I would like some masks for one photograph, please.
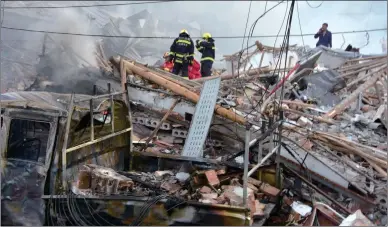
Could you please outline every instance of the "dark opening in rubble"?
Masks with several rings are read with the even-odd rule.
[[[10,133],[8,143],[8,147],[7,158],[19,159],[42,163],[43,164],[45,163],[46,151],[48,140],[50,128],[50,124],[46,122],[42,122],[26,120],[18,119],[12,119],[10,129]]]
[[[189,113],[185,113],[185,120],[189,122],[191,122],[193,115]]]

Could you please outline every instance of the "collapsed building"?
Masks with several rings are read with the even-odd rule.
[[[105,143],[95,144],[97,150],[114,145],[114,150],[101,155],[92,150],[89,157],[80,157],[81,151],[69,157],[68,177],[62,185],[66,190],[56,189],[54,181],[60,168],[61,147],[55,148],[55,160],[50,170],[50,188],[40,185],[46,177],[40,174],[41,169],[16,177],[20,173],[12,170],[27,167],[12,162],[10,155],[5,173],[13,173],[1,180],[8,186],[2,189],[2,203],[9,215],[15,207],[26,208],[31,215],[11,215],[7,223],[20,224],[123,225],[157,224],[256,225],[387,225],[387,219],[387,160],[387,55],[366,56],[356,52],[333,50],[322,47],[312,49],[289,45],[289,59],[279,56],[280,49],[264,45],[258,42],[251,46],[247,54],[241,55],[241,51],[224,57],[226,69],[209,78],[187,80],[146,64],[143,60],[163,52],[163,48],[149,47],[140,40],[103,40],[96,43],[96,67],[63,43],[58,44],[47,34],[44,38],[39,61],[25,67],[31,79],[27,82],[13,80],[9,84],[20,84],[1,96],[2,108],[16,107],[50,112],[55,110],[70,123],[68,129],[64,120],[58,121],[61,128],[56,139],[68,150],[74,151],[76,147],[85,146],[88,136],[111,130],[113,134],[131,129],[131,135]],[[111,35],[139,34],[140,29],[156,29],[157,25],[146,22],[152,15],[145,11],[125,19],[113,19],[100,27]],[[26,179],[35,179],[35,174],[39,176],[39,185],[25,203],[20,204],[22,198],[14,193],[27,190],[22,185]],[[69,104],[74,102],[71,95],[47,92],[85,94],[74,97],[79,101],[97,98],[98,102],[76,105],[75,115],[71,115]],[[53,77],[53,69],[70,72],[67,78]],[[65,127],[69,132],[70,140],[68,148],[63,140]],[[47,127],[39,126],[40,134],[49,134]],[[9,66],[14,71],[21,63],[13,62]],[[33,205],[42,207],[41,198],[45,201],[46,208],[37,209]],[[131,157],[131,164],[127,163],[126,148]],[[287,67],[276,67],[278,61]],[[60,56],[61,62],[55,61],[54,56]],[[280,112],[284,112],[284,119],[279,119]],[[121,99],[122,93],[128,96]]]

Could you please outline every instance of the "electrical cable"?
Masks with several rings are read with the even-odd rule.
[[[284,1],[285,0],[281,1],[277,4],[266,11],[260,16],[258,17],[252,25],[250,29],[250,33],[248,37],[247,46],[246,50],[248,56],[248,52],[249,46],[248,47],[249,42],[249,38],[252,38],[255,27],[258,21],[263,17],[270,11],[275,8],[279,5],[284,2]],[[237,81],[240,83],[240,86],[244,92],[245,95],[253,107],[254,105],[247,94],[246,93],[241,81]],[[242,49],[239,56],[237,68],[239,69],[240,63],[242,56],[243,51],[244,53],[244,49]],[[250,115],[260,102],[260,100],[257,104],[255,108],[252,108],[251,112],[248,114],[246,115],[248,116]],[[237,78],[238,80],[240,76],[240,72],[238,69],[237,74]],[[288,7],[288,2],[287,5]],[[245,38],[245,35],[244,36]]]
[[[343,42],[340,48],[341,50],[343,48],[343,44],[344,46],[346,42],[344,35],[342,34],[341,33],[343,40]]]
[[[323,1],[317,6],[311,6],[309,2],[310,1],[306,1],[306,2],[310,8],[318,8],[322,5],[324,1]]]
[[[175,0],[166,0],[162,1],[154,1],[134,2],[125,3],[109,4],[105,4],[87,5],[83,5],[63,6],[28,6],[12,7],[9,6],[4,8],[8,9],[54,9],[73,8],[79,8],[98,7],[104,7],[115,6],[134,5],[150,4],[159,3],[177,2],[181,2],[182,1]]]
[[[283,41],[283,48],[285,48],[285,56],[284,71],[286,71],[287,65],[287,57],[288,57],[290,33],[292,22],[293,14],[294,12],[295,0],[292,0],[287,21],[287,23],[285,33],[285,37]],[[284,117],[284,113],[281,109],[282,102],[284,94],[285,80],[282,84],[280,95],[280,101],[278,105],[278,119],[276,119],[281,121],[281,123],[278,128],[279,134],[278,132],[277,139],[277,144],[281,145],[282,143],[282,125]],[[279,148],[277,152],[279,156],[281,147],[280,145]],[[278,168],[280,164],[278,160],[277,164],[277,168]],[[281,65],[279,66],[279,72],[280,70]],[[282,57],[282,53],[281,55],[280,59]]]
[[[359,47],[359,49],[363,48],[369,45],[370,39],[369,33],[367,31],[365,35],[366,39],[366,44],[362,45],[364,46]]]
[[[304,50],[305,50],[306,46],[305,48],[305,44],[304,39],[302,33],[303,35],[302,29],[300,17],[298,2],[297,1],[296,6],[297,12],[299,25],[301,37],[302,38],[302,42]]]
[[[0,36],[1,36],[1,32],[3,24],[5,12],[4,9],[5,5],[5,0],[4,1],[3,0],[4,4],[2,7],[1,4],[1,0],[0,1],[0,10],[1,14],[0,17],[1,15],[0,27],[1,25],[0,30]],[[2,82],[1,63],[1,59],[0,62],[0,121],[2,120],[2,116],[1,99],[1,89],[2,85],[1,80]],[[3,41],[2,43],[1,37],[0,38],[0,46],[2,46]],[[0,149],[3,150],[3,145],[0,145]],[[0,51],[0,58],[2,57],[1,52],[3,51]]]
[[[283,55],[284,45],[284,40],[286,39],[283,39],[283,43],[279,52],[280,53],[278,61],[276,62],[275,69],[274,68],[272,76],[274,76],[276,72],[278,65],[281,61]],[[247,115],[247,116],[249,115],[260,105],[264,98],[268,93],[268,91],[265,91],[261,98],[257,103]],[[288,5],[288,0],[287,3],[286,10],[284,15],[285,15],[283,19],[282,24],[279,30],[275,40],[274,47],[274,49],[279,35],[283,26],[285,19],[287,15]],[[279,66],[278,73],[280,73],[280,68]],[[268,89],[268,87],[265,88]]]
[[[93,34],[77,33],[63,32],[59,32],[40,30],[36,30],[20,28],[16,28],[12,27],[2,26],[1,28],[10,30],[30,32],[43,33],[63,35],[85,36],[90,37],[114,38],[127,38],[150,39],[174,39],[177,37],[169,36],[117,36],[111,35]],[[377,29],[361,30],[348,31],[336,32],[332,32],[332,34],[342,34],[361,33],[368,32],[385,31],[388,29],[386,28],[381,28]],[[245,38],[245,36],[217,36],[219,37],[214,37],[212,38],[219,39],[238,39]],[[257,36],[251,36],[251,38],[273,38],[278,36],[276,35],[261,35]],[[304,34],[291,34],[290,37],[311,36],[316,34],[314,33],[308,33]],[[190,37],[193,39],[197,38],[198,39],[203,38],[201,37]]]
[[[281,31],[281,30],[283,27],[285,20],[287,16],[288,6],[288,0],[287,2],[286,11],[285,11],[281,26],[277,34],[274,42],[273,49],[275,49],[277,40]]]
[[[244,49],[243,49],[246,36],[246,32],[248,25],[250,14],[252,4],[252,0],[250,0],[250,3],[248,9],[247,17],[245,26],[243,39],[241,47],[241,52],[239,54],[239,59],[237,63],[237,78],[239,78],[240,74],[239,76],[240,69],[239,71],[240,65],[240,61],[242,57],[243,52],[244,54]],[[235,132],[234,132],[237,136],[237,125],[235,125]],[[235,91],[235,95],[237,96],[237,88]],[[237,116],[237,112],[235,112],[235,119]],[[242,87],[242,91],[243,90],[245,94],[245,91],[243,87]],[[247,40],[247,44],[248,46],[248,42]],[[241,85],[240,83],[240,86],[243,86]],[[248,52],[248,49],[247,50]],[[233,62],[232,63],[233,65]]]

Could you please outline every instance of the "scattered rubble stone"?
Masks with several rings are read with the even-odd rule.
[[[219,185],[220,182],[218,178],[217,173],[213,170],[209,170],[205,172],[206,177],[210,185],[215,186]]]

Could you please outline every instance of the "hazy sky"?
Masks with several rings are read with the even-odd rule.
[[[312,8],[304,1],[297,1],[299,9],[300,21],[303,33],[313,33],[317,32],[323,22],[329,23],[329,30],[333,32],[348,31],[374,29],[387,27],[387,1],[324,1],[319,8]],[[243,35],[250,1],[194,1],[188,2],[184,2],[174,2],[159,4],[151,4],[146,8],[155,14],[161,14],[166,17],[176,17],[184,19],[186,14],[195,15],[199,18],[206,17],[208,22],[206,26],[213,36],[226,36],[224,35],[236,36]],[[284,2],[268,13],[258,22],[253,35],[276,35],[280,28],[286,11],[287,3]],[[381,53],[381,48],[380,39],[386,37],[387,31],[369,32],[369,44],[360,50],[364,53]],[[367,42],[366,33],[358,33],[356,34],[344,34],[345,43],[342,48],[344,49],[349,43],[356,47],[363,47]],[[266,1],[253,1],[247,30],[257,18],[264,12]],[[298,20],[298,15],[295,6],[291,32],[293,34],[300,34],[300,28]],[[342,35],[333,35],[333,48],[340,48],[344,41]],[[124,16],[129,14],[130,8],[135,9],[133,6],[124,7],[120,6],[117,10],[119,15]],[[311,36],[306,36],[304,39],[305,44],[315,48],[316,40]],[[273,45],[275,40],[274,38],[256,38],[268,45]],[[290,41],[291,44],[297,44],[302,45],[302,37],[293,37]],[[220,21],[225,29],[213,33],[211,28],[215,29],[220,26]],[[309,1],[311,6],[315,7],[321,4],[321,1]],[[267,10],[278,3],[274,1],[269,1],[267,5]],[[243,40],[233,40],[234,46]],[[277,42],[280,46],[281,38]],[[280,33],[284,35],[284,30]],[[145,6],[139,6],[140,9]]]
[[[210,32],[214,36],[243,36],[248,12],[250,1],[181,1],[179,2],[168,2],[153,4],[127,5],[104,7],[100,8],[110,11],[112,16],[125,18],[135,13],[145,9],[151,12],[154,18],[170,20],[179,20],[183,22],[198,21],[204,32]],[[304,1],[296,1],[299,8],[300,23],[303,33],[316,33],[323,22],[329,23],[329,31],[335,32],[387,28],[387,1],[309,1],[311,7]],[[367,42],[366,33],[344,34],[343,38],[340,34],[333,35],[333,47],[345,49],[348,44],[361,48],[361,52],[366,54],[373,53],[381,53],[382,50],[380,40],[387,35],[387,31],[369,32],[369,44],[363,47]],[[284,2],[264,16],[258,22],[254,31],[254,35],[276,35],[280,29],[288,4]],[[216,42],[218,54],[229,54],[238,51],[242,44],[242,39],[218,39]],[[276,1],[252,1],[252,4],[247,33],[253,22],[264,12],[266,6],[267,10],[276,4]],[[49,1],[43,2],[29,2],[30,6],[52,5],[92,5],[98,3],[95,1],[66,1]],[[291,30],[291,34],[301,34],[297,11],[295,6]],[[275,38],[252,38],[251,42],[258,40],[267,45],[274,45]],[[304,44],[314,47],[317,40],[310,36],[304,36]],[[302,37],[290,37],[290,44],[303,45]],[[43,9],[55,15],[60,15],[64,9]],[[126,3],[122,1],[98,1],[99,4]],[[280,46],[285,27],[285,22],[276,45]],[[54,28],[46,28],[50,30],[58,31],[62,28],[54,24]],[[95,12],[98,8],[85,8],[84,14],[90,10]],[[12,6],[18,2],[6,2],[6,6]],[[67,26],[66,32],[72,32],[72,26]],[[13,22],[5,20],[4,24],[9,26]],[[80,19],[75,23],[81,23],[86,20]],[[28,9],[28,11],[38,11],[41,9]],[[143,35],[151,35],[152,31],[148,34],[145,30]],[[23,33],[28,37],[32,34]],[[8,29],[2,32],[10,32]],[[311,8],[321,5],[317,8]],[[18,10],[9,10],[15,12]],[[77,30],[73,32],[82,32]]]

